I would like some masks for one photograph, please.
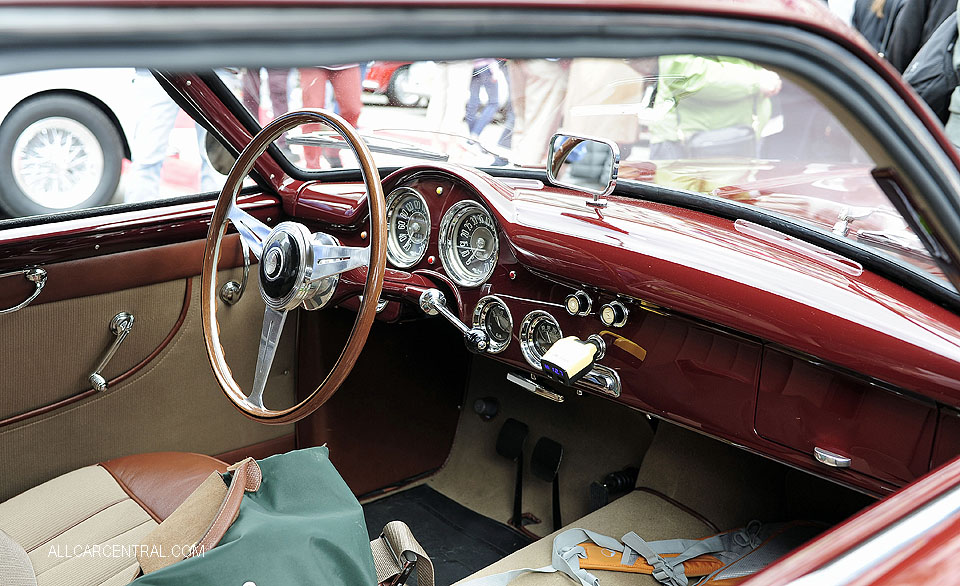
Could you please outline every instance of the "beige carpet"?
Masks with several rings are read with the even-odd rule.
[[[534,395],[506,380],[507,367],[486,358],[476,357],[473,361],[468,393],[450,457],[442,470],[427,482],[430,486],[468,508],[499,521],[507,521],[512,514],[515,474],[515,464],[497,455],[495,449],[497,436],[504,421],[511,416],[529,425],[530,431],[525,446],[523,510],[542,519],[542,524],[526,526],[530,531],[542,536],[552,532],[552,486],[529,473],[529,458],[536,441],[544,435],[563,444],[564,454],[560,469],[561,512],[565,524],[589,513],[589,485],[606,474],[629,465],[638,466],[652,438],[652,432],[645,415],[599,397],[569,393],[564,403],[556,403]],[[473,412],[474,401],[481,397],[496,397],[500,403],[500,415],[486,423]]]
[[[872,498],[748,452],[742,449],[662,421],[641,468],[637,485],[654,489],[698,512],[723,530],[741,527],[755,519],[765,523],[782,521],[807,520],[822,521],[832,525],[873,503]]]

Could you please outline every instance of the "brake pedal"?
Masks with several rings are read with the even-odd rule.
[[[547,482],[551,482],[553,486],[553,529],[558,530],[563,526],[561,518],[559,484],[559,470],[563,455],[563,448],[561,444],[547,437],[542,437],[537,441],[531,456],[531,473],[536,477]]]
[[[513,513],[509,523],[515,527],[522,528],[523,524],[522,499],[523,465],[523,448],[530,429],[525,423],[509,417],[504,423],[498,435],[496,445],[496,452],[503,457],[516,462],[516,478]]]

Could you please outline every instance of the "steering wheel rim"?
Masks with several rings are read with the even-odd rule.
[[[384,193],[379,174],[371,153],[355,129],[338,115],[319,109],[304,109],[284,114],[265,126],[244,149],[234,164],[217,200],[206,239],[201,278],[201,318],[207,356],[221,390],[234,406],[248,418],[267,424],[282,424],[295,422],[311,414],[333,395],[353,368],[376,316],[376,308],[382,289],[386,263],[386,229]],[[367,248],[341,247],[335,238],[320,232],[311,235],[304,226],[293,222],[284,222],[271,229],[239,208],[235,202],[243,180],[270,144],[285,132],[302,124],[320,122],[338,131],[351,147],[357,157],[366,188],[370,223],[370,244]],[[310,395],[291,407],[279,410],[268,409],[263,405],[262,393],[287,311],[294,309],[310,299],[325,279],[330,279],[359,266],[367,266],[367,275],[357,317],[343,350],[327,376]],[[258,287],[267,305],[253,390],[246,396],[234,378],[226,361],[216,316],[218,298],[216,274],[222,240],[230,221],[261,261],[258,267]],[[287,283],[287,270],[293,270],[293,287],[278,294],[264,289],[264,279]],[[270,256],[269,262],[263,262],[264,251]],[[272,272],[268,275],[263,266],[269,264]]]

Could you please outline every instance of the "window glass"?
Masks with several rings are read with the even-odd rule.
[[[644,182],[724,198],[771,211],[867,245],[942,281],[942,273],[870,175],[876,164],[846,128],[815,96],[785,75],[742,59],[720,56],[666,55],[641,59],[555,59],[521,60],[486,58],[460,61],[416,62],[381,61],[294,69],[234,69],[221,71],[224,81],[262,124],[283,112],[304,106],[332,109],[359,128],[380,166],[400,166],[423,160],[482,166],[544,167],[550,137],[557,131],[615,141],[621,152],[620,180]],[[356,167],[356,160],[336,134],[318,125],[306,125],[281,137],[279,147],[291,161],[306,171]]]
[[[359,129],[381,167],[401,166],[421,161],[458,163],[480,167],[544,167],[550,137],[557,132],[601,138],[618,145],[621,156],[620,180],[646,183],[723,198],[779,214],[869,246],[942,281],[942,274],[870,175],[876,164],[853,135],[812,93],[785,74],[742,59],[721,56],[667,55],[640,59],[552,59],[520,60],[495,58],[414,62],[379,61],[296,68],[226,68],[216,71],[230,92],[262,125],[284,112],[306,106],[333,109]],[[29,216],[119,203],[142,202],[220,189],[225,178],[208,161],[206,134],[166,94],[148,70],[114,68],[58,70],[0,76],[0,213],[5,217]],[[307,125],[290,131],[277,142],[283,156],[305,171],[356,167],[356,160],[339,135],[319,125]]]
[[[0,216],[9,218],[68,211],[118,203],[144,202],[220,189],[225,178],[211,167],[204,152],[207,133],[192,121],[165,92],[148,70],[125,68],[43,70],[0,77]]]

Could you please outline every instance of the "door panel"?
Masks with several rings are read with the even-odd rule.
[[[0,319],[0,335],[18,342],[0,357],[0,372],[6,373],[3,385],[7,387],[0,397],[0,426],[4,426],[14,418],[27,416],[34,411],[92,390],[88,378],[115,337],[109,330],[110,321],[120,310],[134,315],[133,327],[102,374],[109,381],[131,370],[150,355],[179,325],[179,317],[190,298],[185,296],[190,282],[184,279],[160,284],[28,307]]]
[[[58,475],[95,462],[134,453],[173,450],[218,454],[293,433],[293,425],[265,426],[240,416],[221,393],[208,364],[201,330],[198,276],[30,306],[16,313],[0,316],[0,338],[17,341],[0,360],[0,419],[34,409],[90,389],[85,380],[112,338],[106,324],[120,310],[132,312],[136,320],[132,331],[108,366],[105,377],[116,379],[105,392],[93,392],[70,404],[0,427],[0,501]],[[264,307],[253,277],[240,303],[227,307],[221,304],[218,313],[227,358],[240,385],[247,388],[252,383]],[[296,334],[297,320],[288,320],[265,395],[269,406],[288,406],[295,400]],[[136,253],[127,253],[124,264],[114,265],[119,273],[127,266],[138,266]],[[240,269],[230,269],[219,274],[219,282],[240,278]],[[178,263],[199,269],[199,265],[181,256]],[[143,252],[144,258],[156,253],[154,249]]]

